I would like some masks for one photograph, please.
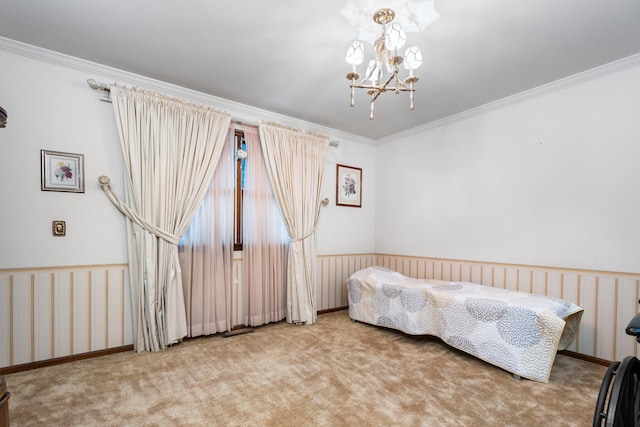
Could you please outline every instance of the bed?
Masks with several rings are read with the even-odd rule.
[[[349,308],[349,315],[352,320],[394,329],[413,335],[432,335],[440,338],[447,344],[501,368],[519,377],[546,383],[549,379],[556,352],[566,348],[574,338],[584,309],[568,301],[471,283],[409,278],[399,273],[380,267],[370,267],[354,273],[347,281]]]

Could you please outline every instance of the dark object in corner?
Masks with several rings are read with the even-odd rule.
[[[9,416],[9,403],[10,393],[6,389],[6,384],[3,376],[0,374],[0,427],[9,427],[10,423]]]
[[[4,108],[0,107],[0,128],[5,128],[6,126],[8,116],[6,111]]]
[[[640,360],[631,354],[622,361],[614,361],[609,367],[605,373],[597,400],[592,427],[610,427],[640,426]],[[627,334],[633,336],[640,342],[640,314],[636,314],[629,323],[625,330]]]
[[[636,314],[629,323],[625,330],[625,332],[629,335],[635,336],[638,342],[640,342],[640,314]]]
[[[253,328],[246,327],[244,328],[238,329],[226,332],[222,334],[223,339],[224,338],[231,337],[243,334],[251,333],[255,331],[254,330]]]

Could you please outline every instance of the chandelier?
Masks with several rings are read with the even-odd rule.
[[[370,97],[370,119],[373,119],[375,101],[381,93],[392,91],[396,94],[403,92],[409,92],[410,100],[410,109],[414,110],[414,85],[419,79],[414,75],[414,71],[422,65],[422,56],[420,50],[417,46],[412,46],[406,49],[403,56],[399,56],[398,51],[406,44],[406,34],[398,22],[392,23],[395,17],[395,12],[387,8],[377,10],[373,16],[373,21],[382,26],[382,35],[376,39],[374,44],[375,50],[375,57],[369,61],[364,78],[360,80],[360,76],[356,69],[357,65],[362,64],[364,57],[364,43],[360,40],[353,40],[347,49],[346,60],[352,67],[352,71],[345,76],[351,81],[350,87],[351,91],[350,106],[355,106],[355,88],[366,89]],[[401,64],[410,73],[402,82],[399,77],[399,68]]]

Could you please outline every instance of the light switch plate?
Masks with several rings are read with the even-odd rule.
[[[61,237],[66,235],[66,225],[65,221],[52,221],[52,232],[53,236],[57,236]]]

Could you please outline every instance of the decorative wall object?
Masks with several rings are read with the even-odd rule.
[[[336,205],[342,206],[361,207],[362,179],[362,169],[338,164],[337,166],[336,185]]]
[[[64,237],[66,234],[66,222],[64,221],[52,221],[52,235],[55,236]]]
[[[0,108],[0,128],[4,128],[6,127],[8,115],[5,109],[1,107]]]
[[[45,150],[41,150],[41,191],[71,192],[84,193],[84,155]]]

